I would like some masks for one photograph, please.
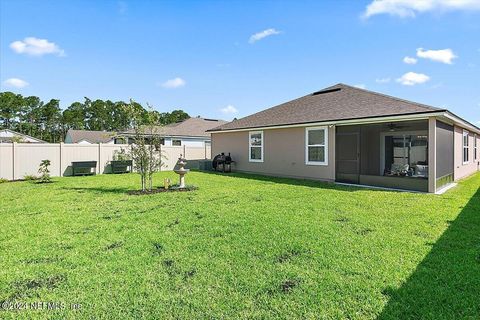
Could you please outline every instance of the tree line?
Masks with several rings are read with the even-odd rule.
[[[139,103],[132,101],[127,102],[96,99],[94,100],[85,97],[83,102],[74,102],[63,111],[60,107],[60,100],[55,99],[45,102],[36,96],[24,96],[10,92],[0,92],[0,128],[10,129],[52,143],[63,141],[66,133],[69,129],[109,131],[121,131],[131,129],[136,125],[150,122],[153,117],[156,123],[163,125],[174,123],[190,118],[188,114],[182,110],[176,110],[161,113],[149,107],[145,108]]]

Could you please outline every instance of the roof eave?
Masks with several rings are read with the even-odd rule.
[[[206,131],[212,133],[220,133],[242,131],[275,129],[288,128],[311,126],[332,125],[347,125],[371,123],[386,122],[399,121],[411,119],[420,119],[438,115],[442,115],[448,110],[436,110],[421,112],[399,114],[395,115],[366,117],[358,118],[340,119],[336,119],[321,121],[305,122],[273,125],[236,128],[219,130],[212,129]]]
[[[168,138],[200,138],[209,139],[211,135],[177,135],[158,133],[142,133],[139,135],[144,136],[148,136],[157,135],[161,137]],[[137,133],[132,133],[127,132],[123,133],[119,133],[116,137],[135,137]]]
[[[456,124],[460,126],[472,130],[470,131],[474,131],[479,134],[480,134],[480,128],[466,120],[447,110],[445,110],[444,117],[452,121]]]

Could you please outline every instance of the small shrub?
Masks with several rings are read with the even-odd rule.
[[[115,150],[113,156],[113,161],[124,161],[131,160],[132,158],[130,154],[128,153],[126,149],[121,147],[120,150]]]
[[[38,180],[38,177],[34,175],[26,175],[22,178],[26,181],[31,181]]]
[[[39,179],[39,183],[47,183],[51,182],[51,178],[50,174],[49,167],[51,163],[50,160],[42,160],[39,168],[38,172],[40,175]]]

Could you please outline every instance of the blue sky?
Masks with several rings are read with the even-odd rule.
[[[445,107],[477,125],[480,120],[480,0],[465,0],[453,5],[448,0],[425,0],[423,6],[412,0],[346,1],[138,1],[44,1],[0,0],[0,74],[1,90],[39,96],[43,99],[59,98],[63,109],[74,101],[83,101],[83,97],[119,100],[133,99],[141,103],[149,103],[160,111],[169,111],[175,108],[183,109],[193,116],[229,119],[244,116],[340,82],[363,86],[368,89],[435,106]]]

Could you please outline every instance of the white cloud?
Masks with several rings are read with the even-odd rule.
[[[234,114],[238,113],[238,111],[233,105],[229,105],[225,107],[220,109],[220,112],[227,115]]]
[[[163,87],[168,89],[172,89],[182,87],[186,85],[186,81],[183,79],[179,77],[177,77],[173,79],[170,79],[160,84]]]
[[[364,18],[368,18],[374,15],[381,14],[388,14],[393,16],[406,17],[415,17],[417,13],[423,13],[431,11],[437,11],[442,12],[456,10],[462,10],[466,11],[471,10],[480,10],[480,1],[476,0],[374,0],[367,6],[363,16]]]
[[[50,42],[46,39],[41,39],[33,37],[28,37],[23,40],[14,41],[10,44],[10,48],[17,53],[21,54],[25,54],[35,56],[39,56],[47,54],[53,54],[61,57],[65,56],[65,51],[58,46],[56,43]]]
[[[366,89],[366,85],[364,84],[357,84],[355,85],[354,86],[354,87],[362,89]]]
[[[269,36],[276,35],[280,34],[281,32],[273,28],[270,28],[254,34],[249,38],[249,43],[253,44],[254,43]]]
[[[409,73],[406,73],[401,77],[397,79],[397,82],[401,83],[403,85],[411,86],[424,83],[430,80],[430,77],[424,74],[412,72],[407,72]]]
[[[450,49],[434,50],[425,50],[422,48],[418,48],[417,51],[417,56],[421,58],[429,59],[433,61],[441,62],[447,64],[452,64],[452,60],[458,57],[453,53],[454,52]]]
[[[383,84],[388,83],[392,80],[389,78],[379,78],[375,80],[377,82],[375,83]]]
[[[5,86],[17,88],[23,88],[29,85],[29,83],[21,79],[15,78],[12,78],[5,80],[3,83]]]
[[[417,63],[417,59],[412,57],[407,56],[403,58],[403,62],[407,64],[415,64]]]

